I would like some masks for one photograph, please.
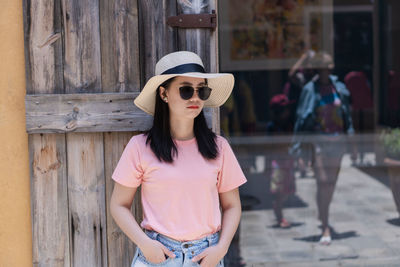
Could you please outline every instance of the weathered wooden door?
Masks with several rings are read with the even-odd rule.
[[[135,246],[117,227],[109,213],[109,201],[113,186],[111,175],[125,146],[133,134],[148,128],[152,121],[151,117],[138,110],[132,103],[147,79],[153,75],[155,62],[166,53],[179,50],[196,51],[202,58],[208,71],[217,71],[217,48],[216,31],[208,29],[176,29],[165,24],[168,17],[184,13],[212,13],[217,1],[179,0],[175,1],[137,0],[23,0],[27,83],[26,109],[27,127],[29,138],[33,243],[33,266],[130,266]],[[218,132],[218,109],[207,110],[206,116],[212,121],[214,130]],[[141,218],[140,193],[136,195],[132,210],[139,222]]]

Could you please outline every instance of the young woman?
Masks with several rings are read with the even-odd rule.
[[[131,137],[112,175],[115,184],[110,205],[111,214],[119,227],[137,246],[132,266],[224,266],[223,258],[237,229],[241,214],[241,205],[238,191],[238,187],[247,181],[227,141],[222,137],[215,134],[208,128],[203,111],[203,107],[217,107],[223,104],[231,93],[235,81],[231,74],[217,74],[205,73],[202,61],[195,53],[184,51],[167,54],[156,63],[155,76],[150,79],[134,102],[141,109],[154,116],[153,126],[148,132]],[[129,209],[140,184],[143,210],[143,219],[139,226]]]
[[[350,94],[345,85],[339,81],[337,77],[331,74],[334,67],[334,63],[332,57],[323,51],[315,54],[312,60],[312,64],[317,70],[318,75],[305,85],[302,91],[298,105],[297,112],[297,118],[294,130],[295,133],[316,133],[320,135],[318,139],[314,137],[315,173],[317,185],[317,193],[316,198],[318,209],[319,218],[322,224],[322,234],[320,239],[320,243],[328,246],[331,242],[331,230],[329,224],[329,208],[331,203],[339,173],[342,156],[346,151],[346,146],[343,139],[344,134],[353,135],[354,131],[349,104]]]

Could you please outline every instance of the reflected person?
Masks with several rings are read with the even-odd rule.
[[[298,103],[302,89],[315,75],[315,69],[313,69],[311,65],[311,61],[314,55],[315,55],[315,51],[311,50],[306,50],[291,68],[288,74],[288,80],[285,84],[283,88],[283,92],[293,104],[290,105],[290,120],[293,125],[296,119],[296,112]],[[312,147],[307,143],[302,144],[303,158],[298,158],[297,166],[300,172],[301,177],[306,177],[306,169],[311,165],[312,151]]]
[[[287,152],[287,144],[278,144],[279,148],[273,153],[269,164],[271,169],[270,180],[270,190],[273,201],[273,207],[278,227],[283,228],[288,228],[292,225],[283,217],[283,206],[289,195],[294,194],[295,190],[294,162],[292,157]],[[271,112],[271,121],[268,122],[267,127],[267,131],[269,135],[281,135],[293,131],[293,124],[289,118],[290,114],[290,107],[293,102],[290,102],[285,94],[277,94],[271,98],[269,105]]]
[[[327,53],[323,52],[318,52],[313,57],[312,64],[318,74],[309,82],[304,87],[300,96],[297,111],[297,116],[294,131],[295,132],[294,143],[291,152],[301,157],[302,153],[301,148],[302,137],[306,133],[311,133],[318,134],[320,138],[313,138],[314,152],[314,165],[317,188],[316,200],[318,208],[319,218],[322,224],[322,235],[319,242],[324,245],[329,245],[331,242],[331,235],[329,223],[329,207],[332,199],[339,173],[342,155],[346,152],[346,146],[342,141],[345,133],[353,136],[354,132],[349,103],[350,94],[344,83],[340,82],[336,76],[331,74],[334,67],[334,63],[331,56]]]

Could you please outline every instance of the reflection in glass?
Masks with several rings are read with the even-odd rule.
[[[318,266],[323,262],[330,266],[343,263],[356,266],[371,265],[398,266],[400,241],[400,152],[398,159],[389,149],[400,145],[396,129],[400,128],[400,51],[399,18],[400,1],[392,0],[373,1],[367,0],[319,0],[233,1],[221,0],[219,4],[219,50],[220,72],[233,72],[236,82],[233,94],[220,111],[221,133],[228,138],[249,181],[240,191],[243,213],[237,237],[236,250],[230,261],[249,266],[267,266],[282,263],[292,266],[301,263],[305,266]],[[393,141],[385,144],[384,137]]]

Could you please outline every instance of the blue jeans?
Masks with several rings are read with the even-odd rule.
[[[191,267],[200,266],[198,262],[192,262],[192,258],[199,254],[203,251],[208,247],[213,246],[217,244],[219,239],[219,232],[212,234],[200,239],[189,241],[181,242],[170,238],[157,232],[145,229],[145,233],[152,239],[156,240],[163,244],[166,248],[173,252],[176,256],[174,259],[165,255],[168,258],[163,262],[155,264],[148,261],[143,254],[139,247],[136,248],[135,255],[132,262],[131,267],[161,266],[170,267]],[[223,259],[215,267],[224,267]]]

